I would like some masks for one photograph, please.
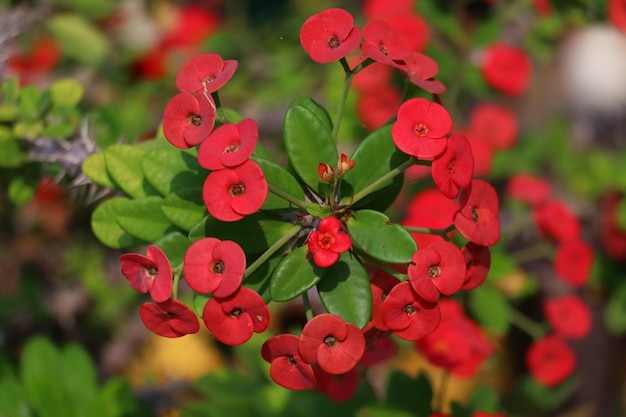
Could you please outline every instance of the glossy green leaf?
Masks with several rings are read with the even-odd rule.
[[[350,159],[355,161],[355,165],[343,178],[341,185],[342,204],[349,204],[352,196],[378,181],[381,177],[408,160],[409,156],[398,150],[393,142],[391,135],[391,126],[385,126],[369,134],[351,155]],[[364,199],[356,204],[357,207],[365,207],[372,208],[382,211],[395,200],[403,182],[403,173],[386,182],[378,187],[376,193],[371,193],[369,197]],[[377,202],[376,206],[372,206],[372,202]]]
[[[212,297],[212,294],[202,294],[194,292],[193,294],[192,305],[193,311],[195,312],[197,316],[202,317],[204,308],[209,299]]]
[[[192,188],[173,192],[166,197],[161,204],[161,208],[164,214],[172,223],[186,231],[190,231],[207,215],[207,211],[203,201],[201,188]]]
[[[285,115],[284,126],[284,138],[287,154],[291,165],[300,178],[313,190],[322,194],[328,190],[328,184],[323,183],[319,177],[318,170],[318,164],[322,162],[334,167],[337,163],[338,157],[336,146],[332,137],[332,126],[326,111],[311,99],[306,97],[302,97],[294,100]]]
[[[165,197],[176,191],[191,188],[201,188],[209,172],[203,169],[198,165],[197,158],[194,151],[185,151],[170,146],[165,148],[147,149],[141,160],[141,168],[147,181]]]
[[[20,103],[19,107],[20,111],[20,117],[24,119],[33,120],[39,118],[43,111],[45,104],[42,92],[34,85],[27,85],[20,91]]]
[[[511,308],[509,303],[505,296],[499,291],[493,287],[481,286],[469,292],[469,307],[472,314],[482,327],[501,333],[505,333],[508,329],[510,325],[510,320]]]
[[[496,414],[500,408],[500,401],[498,393],[494,389],[487,385],[481,385],[474,390],[471,395],[468,406],[472,412],[484,411],[484,412]]]
[[[145,179],[141,166],[141,160],[146,152],[137,146],[127,145],[112,145],[104,151],[105,161],[107,172],[113,180],[121,189],[132,197],[139,198],[151,195],[157,195],[158,191]]]
[[[106,165],[104,152],[98,152],[87,157],[84,161],[82,166],[82,170],[85,175],[95,183],[109,189],[120,189],[109,174]]]
[[[29,400],[25,389],[22,384],[10,369],[2,369],[0,380],[0,416],[15,417],[32,417],[33,415],[29,406]]]
[[[96,65],[102,62],[110,52],[110,47],[109,42],[104,34],[99,31],[94,25],[78,14],[65,13],[65,14],[58,13],[50,17],[47,21],[47,27],[56,41],[58,42],[64,55],[77,61],[90,65]]]
[[[206,237],[214,237],[223,240],[230,240],[234,241],[240,245],[246,254],[251,255],[263,252],[269,248],[269,246],[277,241],[293,228],[293,224],[283,220],[278,216],[267,213],[259,212],[235,222],[223,222],[207,216],[205,220],[197,225],[190,231],[189,238],[193,241]]]
[[[75,416],[94,415],[93,407],[95,402],[97,389],[97,375],[95,367],[91,359],[85,349],[75,344],[71,344],[60,350],[60,361],[58,365],[61,369],[56,371],[58,381],[62,383],[64,389],[71,399],[70,404],[72,411],[69,415]]]
[[[182,264],[187,249],[191,243],[187,236],[177,231],[174,231],[163,236],[154,242],[155,245],[162,249],[167,256],[172,266],[175,267]]]
[[[270,287],[271,279],[274,270],[283,259],[284,255],[279,251],[278,253],[271,257],[256,269],[253,273],[248,276],[244,277],[243,285],[256,291],[263,299],[266,304],[271,301]],[[248,265],[253,264],[249,260]]]
[[[359,210],[350,216],[347,222],[348,231],[353,243],[369,255],[378,260],[389,263],[398,264],[405,264],[410,262],[413,254],[417,249],[417,245],[411,234],[398,224],[392,223],[387,216],[377,211],[371,210]]]
[[[327,205],[320,206],[318,203],[312,203],[308,205],[307,206],[307,212],[311,215],[317,217],[323,218],[327,217],[331,215],[332,210],[331,206]]]
[[[419,416],[428,416],[432,411],[431,403],[433,395],[433,391],[430,382],[424,373],[421,373],[414,378],[400,371],[392,371],[388,377],[386,387],[387,404],[391,406]],[[412,401],[407,401],[407,398],[412,398]]]
[[[259,164],[265,175],[268,184],[285,194],[300,202],[304,202],[304,191],[296,179],[288,171],[276,164],[265,159],[253,157],[252,159]],[[267,198],[261,209],[269,210],[282,209],[288,209],[295,206],[286,200],[274,193],[270,191]]]
[[[362,329],[368,323],[371,317],[371,288],[368,274],[364,266],[355,256],[348,252],[344,252],[333,266],[327,268],[327,272],[317,285],[321,301],[328,312],[341,316],[344,321],[353,323]]]
[[[115,217],[119,225],[128,233],[140,239],[151,242],[156,241],[164,235],[168,233],[177,230],[175,226],[165,215],[161,209],[162,198],[154,196],[125,201],[119,208]]]
[[[271,299],[279,302],[291,300],[295,298],[314,286],[329,270],[325,268],[320,268],[313,264],[312,260],[307,258],[307,245],[301,247],[291,251],[284,257],[273,273],[271,278],[270,289]]]
[[[51,98],[53,106],[68,107],[75,107],[79,102],[82,97],[84,89],[80,83],[71,78],[65,78],[55,81],[50,87]]]
[[[144,241],[135,237],[124,231],[116,220],[116,216],[122,207],[131,200],[123,197],[115,197],[101,203],[94,211],[92,215],[91,224],[94,235],[105,245],[115,249],[119,249],[136,247],[144,243]]]

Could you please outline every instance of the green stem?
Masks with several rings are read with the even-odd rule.
[[[346,104],[348,94],[349,94],[351,84],[354,73],[349,71],[345,58],[342,58],[342,64],[346,72],[340,99],[334,121],[332,132],[332,137],[335,144],[337,141],[338,134]]]
[[[451,225],[446,228],[442,229],[436,229],[424,227],[403,226],[403,228],[409,232],[415,233],[432,234],[443,236],[445,236],[451,231],[455,230],[455,225]]]
[[[303,303],[307,320],[308,321],[309,321],[314,317],[309,298],[307,293],[306,291],[302,293],[302,295]]]
[[[415,158],[411,158],[405,162],[387,173],[371,184],[363,189],[361,191],[354,195],[349,204],[352,205],[361,200],[361,199],[383,187],[383,185],[404,171],[411,166],[415,164]]]
[[[211,94],[216,107],[216,115],[217,121],[218,119],[220,123],[224,124],[228,122],[228,120],[223,110],[223,105],[222,107],[221,102],[218,91],[216,91],[212,93]]]
[[[179,282],[182,275],[182,268],[175,268],[173,285],[172,298],[176,300],[178,296],[178,292]]]
[[[554,247],[544,241],[535,245],[526,247],[516,251],[509,254],[509,257],[519,264],[525,263],[531,261],[538,259],[547,258],[551,258],[554,254]]]
[[[436,401],[434,409],[435,412],[443,412],[443,405],[445,394],[447,387],[450,373],[447,371],[443,371],[441,378],[439,389],[437,394]]]
[[[543,337],[546,333],[545,328],[540,324],[531,319],[514,308],[511,308],[510,313],[510,319],[511,323],[532,337],[535,341]]]
[[[299,208],[303,210],[306,210],[307,206],[307,204],[286,193],[272,185],[268,183],[268,187],[269,191],[287,201]]]
[[[271,246],[258,258],[249,266],[246,269],[244,273],[244,279],[249,276],[292,238],[302,229],[302,225],[296,224],[290,230]]]

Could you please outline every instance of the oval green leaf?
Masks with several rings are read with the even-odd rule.
[[[404,264],[409,263],[414,252],[417,251],[417,245],[411,234],[398,224],[391,223],[389,218],[385,215],[377,211],[371,210],[359,210],[350,216],[347,222],[348,231],[353,243],[370,256],[378,260],[389,263],[398,264]]]
[[[82,166],[82,170],[85,175],[95,183],[109,189],[116,190],[120,189],[118,185],[114,181],[109,174],[106,167],[105,157],[103,152],[99,152],[91,155],[85,159]]]
[[[270,289],[271,299],[279,302],[291,300],[295,298],[314,286],[330,269],[316,267],[307,256],[307,247],[303,246],[289,252],[278,265],[271,276]]]
[[[158,148],[146,150],[141,159],[141,168],[146,179],[161,195],[166,196],[178,190],[190,188],[202,188],[204,181],[209,173],[198,165],[197,158],[192,152],[181,150],[170,146],[165,148]]]
[[[269,185],[278,191],[298,201],[304,203],[304,191],[293,175],[283,168],[276,164],[268,160],[261,158],[253,157],[252,159],[259,164],[265,175],[267,181]],[[262,207],[265,210],[288,209],[294,206],[286,200],[270,190],[266,200]]]
[[[172,223],[186,231],[190,231],[206,216],[207,212],[202,196],[202,188],[192,188],[173,192],[166,197],[161,204],[161,208],[164,214]]]
[[[166,234],[154,242],[155,245],[162,249],[167,256],[172,266],[175,267],[183,263],[185,253],[191,243],[187,236],[177,231]]]
[[[111,146],[104,151],[105,161],[107,171],[113,180],[121,189],[132,197],[139,198],[151,195],[157,195],[159,192],[146,181],[141,166],[141,160],[145,151],[136,146],[115,144]]]
[[[493,287],[481,286],[469,292],[469,309],[481,326],[503,334],[507,331],[510,325],[510,320],[511,308],[509,303],[505,296],[499,291]]]
[[[106,37],[93,25],[79,14],[66,13],[64,14],[54,14],[47,22],[47,26],[55,40],[59,43],[64,56],[71,58],[88,65],[96,65],[102,62],[110,52],[110,45]]]
[[[153,242],[170,232],[176,230],[176,226],[167,218],[161,209],[162,198],[154,196],[125,201],[119,208],[115,217],[119,225],[128,233],[138,238],[146,241]]]
[[[136,247],[146,242],[131,235],[121,228],[116,219],[116,215],[120,210],[129,200],[123,197],[116,197],[105,201],[98,206],[94,211],[92,215],[91,224],[94,235],[105,245],[115,249],[119,249]]]
[[[65,78],[55,81],[50,87],[51,98],[54,106],[67,107],[75,107],[79,102],[83,94],[83,86],[75,80],[71,78]]]

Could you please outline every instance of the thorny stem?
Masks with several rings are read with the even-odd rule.
[[[303,210],[306,210],[307,206],[307,204],[286,193],[272,185],[268,183],[268,187],[269,191],[278,196],[289,202],[295,206]]]
[[[309,321],[314,317],[310,302],[308,295],[306,291],[302,293],[302,295],[303,303],[307,320],[308,321]]]
[[[282,247],[302,229],[302,225],[296,224],[288,231],[277,241],[271,246],[245,270],[244,275],[244,279],[253,273],[257,269],[275,253]]]
[[[368,186],[361,190],[361,191],[354,195],[349,204],[352,205],[359,201],[363,198],[383,187],[383,185],[404,171],[411,166],[415,164],[415,158],[410,158],[410,159],[390,171]]]

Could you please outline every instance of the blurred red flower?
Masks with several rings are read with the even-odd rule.
[[[140,309],[140,317],[146,328],[161,336],[171,338],[175,338],[198,332],[199,328],[199,320],[193,311],[180,301],[173,299],[169,299],[163,302],[157,302],[156,304],[149,302],[144,303]]]
[[[533,216],[536,226],[540,233],[548,238],[552,238],[558,242],[565,242],[578,239],[580,235],[581,227],[580,221],[570,209],[560,200],[552,199],[533,208]]]
[[[608,0],[608,20],[618,29],[626,33],[626,0]]]
[[[532,377],[539,383],[548,387],[553,387],[559,384],[569,377],[573,372],[575,368],[577,360],[575,354],[569,346],[560,338],[554,335],[548,335],[534,342],[526,352],[526,365]]]
[[[402,226],[442,229],[450,226],[453,222],[454,213],[458,210],[458,203],[447,198],[437,188],[427,188],[415,195],[408,205],[407,213],[405,217],[401,222]],[[411,234],[416,241],[419,248],[428,246],[430,243],[444,240],[441,236],[432,234],[411,232]]]
[[[303,23],[300,33],[300,41],[303,48],[309,55],[314,62],[321,63],[327,63],[335,61],[345,57],[359,46],[361,42],[361,33],[359,29],[354,26],[354,18],[348,11],[338,8],[330,8],[311,16]]]
[[[329,373],[319,366],[314,366],[314,370],[317,383],[316,390],[327,396],[337,403],[343,403],[348,401],[355,395],[360,379],[359,372],[354,368],[343,374],[335,374]]]
[[[594,258],[594,252],[592,247],[588,242],[578,239],[562,241],[557,247],[556,253],[554,259],[554,265],[558,276],[565,282],[575,287],[581,287],[586,284],[590,276]]]
[[[601,206],[600,239],[600,243],[604,251],[612,258],[618,260],[626,260],[626,230],[620,229],[617,219],[617,212],[622,196],[620,192],[608,192],[602,199]]]
[[[566,339],[583,339],[589,332],[592,325],[591,313],[586,303],[578,296],[571,294],[567,294],[559,297],[544,298],[543,307],[546,318],[554,330],[557,335]]]
[[[514,146],[517,139],[519,130],[518,123],[516,116],[512,111],[500,105],[492,103],[482,103],[473,108],[469,116],[468,131],[469,135],[476,138],[480,137],[482,141],[486,142],[495,149],[506,150]]]
[[[149,292],[152,299],[157,302],[163,302],[169,299],[171,295],[173,287],[173,277],[170,263],[165,253],[158,246],[150,245],[146,251],[146,256],[135,254],[125,254],[120,257],[121,272],[128,280],[129,285],[135,290],[144,294]]]
[[[507,190],[510,198],[520,201],[529,205],[532,207],[538,206],[547,201],[552,193],[552,185],[546,180],[528,173],[518,173],[511,176],[507,185]]]
[[[489,46],[484,50],[484,54],[481,65],[481,72],[487,84],[499,91],[512,96],[519,95],[523,93],[527,88],[529,83],[531,72],[531,62],[525,51],[505,44],[496,43]]]
[[[299,340],[297,336],[290,334],[282,334],[272,337],[265,341],[261,348],[261,355],[265,361],[270,362],[270,377],[279,385],[288,389],[295,390],[314,389],[316,386],[316,381],[313,369],[310,365],[302,361],[298,350]]]
[[[368,91],[359,95],[356,102],[356,113],[358,118],[367,129],[372,131],[378,129],[391,119],[397,112],[402,102],[402,94],[394,87],[389,87],[384,89]]]

